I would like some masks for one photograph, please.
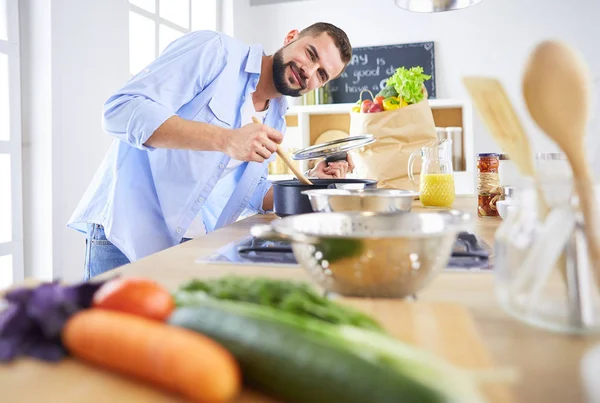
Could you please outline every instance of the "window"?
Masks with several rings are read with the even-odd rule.
[[[22,198],[21,191],[22,187],[20,105],[20,98],[18,0],[0,0],[0,290],[10,286],[13,282],[22,281],[24,276],[23,259]]]
[[[136,74],[157,57],[171,42],[192,31],[205,29],[216,30],[218,26],[217,21],[218,15],[217,10],[219,0],[130,0],[129,25],[130,73]]]

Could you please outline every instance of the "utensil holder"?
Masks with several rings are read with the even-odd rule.
[[[573,180],[566,178],[562,179],[536,181],[525,179],[515,190],[515,203],[496,232],[495,243],[495,283],[496,295],[502,307],[515,318],[531,325],[552,331],[575,334],[600,334],[600,296],[593,268],[594,262],[589,260],[584,225],[599,225],[600,223],[585,223],[579,208]],[[545,219],[541,219],[537,211],[537,196],[536,187],[540,187],[551,210]],[[566,260],[566,272],[562,273],[555,267],[560,258]],[[600,193],[600,186],[595,185],[596,194]]]

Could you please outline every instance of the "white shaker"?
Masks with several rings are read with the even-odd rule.
[[[510,186],[518,186],[521,176],[514,162],[510,160],[508,154],[502,152],[499,156],[499,178],[501,187]]]

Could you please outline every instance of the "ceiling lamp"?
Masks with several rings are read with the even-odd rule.
[[[416,12],[426,13],[450,11],[461,9],[471,6],[480,2],[482,0],[394,0],[396,5],[401,8],[409,11]]]

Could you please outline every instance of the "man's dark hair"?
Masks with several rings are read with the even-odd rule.
[[[351,60],[352,54],[352,47],[346,33],[341,29],[329,23],[317,22],[307,27],[300,31],[298,37],[310,36],[315,37],[323,33],[326,33],[333,39],[336,46],[340,52],[342,63],[347,64]]]

